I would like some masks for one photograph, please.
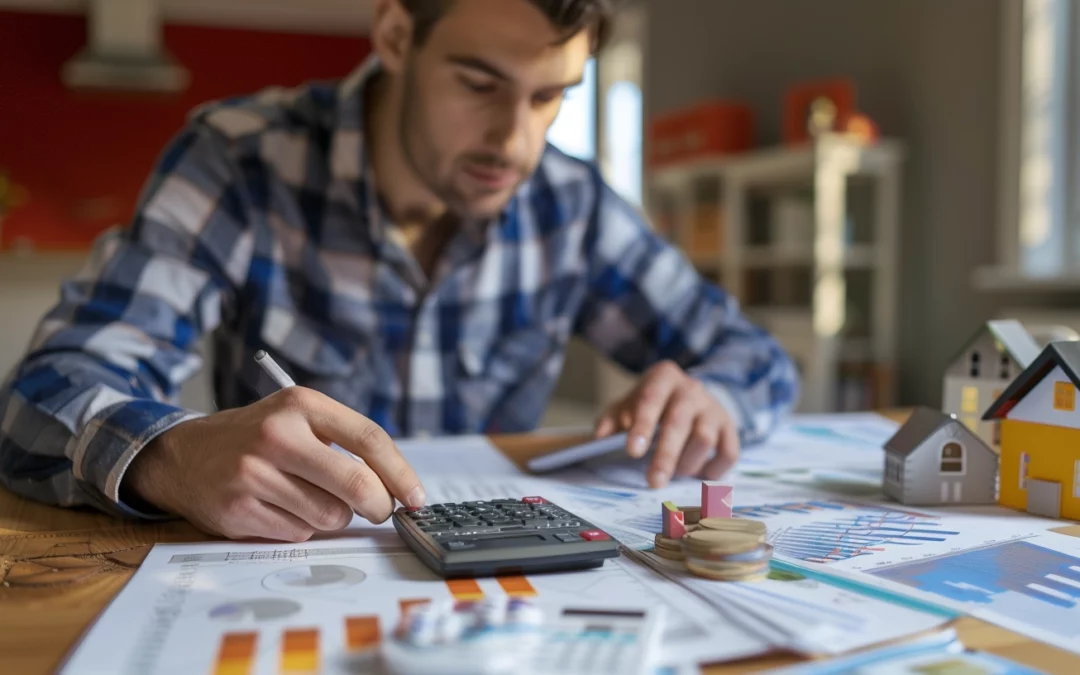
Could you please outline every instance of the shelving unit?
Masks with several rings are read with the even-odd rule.
[[[806,147],[769,149],[656,169],[647,175],[646,206],[654,226],[684,251],[702,274],[739,299],[748,316],[774,334],[797,361],[803,377],[801,412],[823,412],[891,406],[894,394],[900,172],[905,153],[899,141],[884,139],[870,146],[841,134],[825,134]]]

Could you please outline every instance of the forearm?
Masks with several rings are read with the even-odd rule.
[[[606,189],[585,249],[589,264],[589,296],[578,319],[578,329],[596,347],[629,370],[640,373],[659,361],[670,360],[703,382],[736,421],[743,444],[760,442],[794,406],[799,388],[797,368],[775,339],[747,318],[736,299],[703,278],[684,256],[648,229],[636,214]]]
[[[0,481],[6,489],[30,499],[57,506],[91,506],[116,515],[135,517],[154,517],[159,514],[138,511],[121,501],[120,486],[125,470],[138,452],[157,435],[183,421],[199,415],[153,397],[135,374],[126,373],[88,354],[68,350],[29,357],[0,390]]]

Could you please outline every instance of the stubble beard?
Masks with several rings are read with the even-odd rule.
[[[414,71],[414,65],[410,60],[404,72],[401,118],[398,141],[406,161],[413,172],[430,192],[436,196],[446,207],[450,214],[464,220],[479,220],[494,217],[510,198],[506,198],[496,207],[479,210],[472,205],[470,198],[454,185],[452,164],[449,176],[440,176],[438,172],[443,163],[438,151],[430,140],[431,136],[424,116],[425,102],[419,91]],[[480,163],[499,164],[499,158],[477,158]]]

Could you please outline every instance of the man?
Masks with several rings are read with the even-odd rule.
[[[103,236],[84,271],[64,285],[60,303],[43,319],[26,358],[0,393],[0,475],[8,490],[60,505],[92,504],[115,513],[146,518],[181,516],[212,534],[298,541],[346,526],[354,513],[381,523],[399,501],[411,507],[425,503],[424,489],[390,438],[405,435],[528,430],[538,423],[572,334],[582,335],[617,362],[643,375],[638,386],[597,421],[598,436],[628,430],[628,453],[642,456],[658,428],[649,481],[662,486],[675,472],[717,477],[734,463],[741,444],[760,440],[792,405],[798,387],[792,363],[772,339],[744,319],[734,301],[708,284],[605,185],[595,168],[545,145],[565,90],[580,81],[588,57],[604,40],[612,14],[607,0],[378,0],[371,29],[375,57],[341,83],[275,91],[202,108],[165,151],[128,230]],[[214,334],[218,413],[203,415],[176,406],[178,386],[200,366],[191,348],[206,333]],[[252,358],[264,348],[299,384],[278,392]],[[359,463],[327,447],[333,442],[365,460]]]

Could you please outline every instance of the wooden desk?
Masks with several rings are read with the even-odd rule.
[[[118,592],[156,542],[204,541],[208,538],[184,523],[131,525],[94,513],[53,508],[26,501],[0,489],[0,628],[0,672],[27,675],[52,673],[94,618]],[[956,623],[963,642],[970,647],[985,650],[1052,673],[1080,673],[1080,656],[1073,655],[974,619],[964,618]],[[575,442],[574,438],[546,436],[494,437],[495,444],[517,461]],[[749,673],[796,662],[792,656],[778,655],[709,667],[707,673]]]

